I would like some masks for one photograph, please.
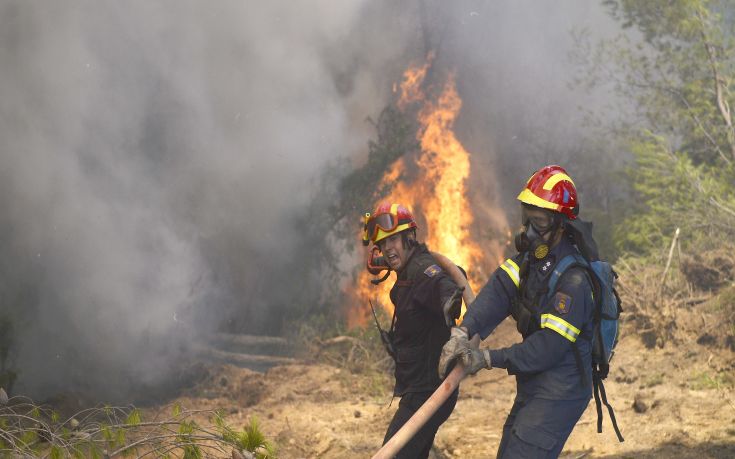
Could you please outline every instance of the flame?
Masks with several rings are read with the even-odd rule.
[[[471,170],[470,156],[453,132],[454,123],[462,107],[462,101],[458,94],[454,75],[450,74],[436,100],[428,100],[422,86],[433,58],[431,53],[424,64],[407,69],[400,84],[400,95],[397,106],[404,111],[413,104],[422,104],[417,117],[420,126],[417,135],[421,149],[417,158],[409,158],[407,154],[394,162],[382,178],[381,185],[392,185],[392,191],[387,199],[408,206],[419,220],[423,217],[425,228],[419,227],[418,237],[427,243],[429,249],[443,254],[467,270],[471,287],[477,293],[479,287],[487,280],[486,269],[494,269],[501,262],[505,241],[487,241],[482,248],[472,230],[475,219],[468,198],[467,183]],[[394,308],[388,295],[396,275],[378,286],[371,285],[369,272],[363,270],[351,290],[355,296],[354,300],[365,306],[349,308],[347,316],[348,327],[363,326],[372,319],[367,300],[371,298],[376,307],[382,306],[391,316]],[[490,213],[496,226],[506,229],[507,225],[504,214],[491,203],[484,202],[480,208]],[[409,183],[405,176],[409,169],[415,176]]]
[[[422,84],[434,59],[434,53],[432,50],[429,54],[424,64],[420,66],[410,67],[404,72],[403,80],[400,84],[401,95],[397,103],[399,109],[404,110],[413,103],[422,101],[425,97],[422,88]]]

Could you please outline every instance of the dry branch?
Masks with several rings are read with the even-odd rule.
[[[733,126],[730,108],[725,97],[725,93],[727,89],[727,83],[718,70],[719,64],[715,51],[715,45],[710,42],[706,34],[705,21],[700,10],[697,15],[701,26],[701,37],[709,59],[716,96],[716,104],[727,131],[726,137],[730,148],[731,159],[735,159],[735,127]]]
[[[665,283],[666,278],[671,262],[680,232],[680,228],[677,227],[670,247],[668,255],[667,260],[663,273],[659,287],[658,294],[659,300]]]
[[[0,407],[0,420],[2,424],[0,431],[0,457],[117,457],[121,455],[141,458],[149,456],[162,457],[171,454],[177,457],[201,457],[205,450],[223,457],[229,455],[230,451],[247,449],[244,442],[252,440],[255,449],[266,452],[258,457],[272,457],[272,447],[259,432],[254,432],[252,438],[247,430],[240,432],[229,428],[220,414],[212,410],[186,410],[176,406],[165,407],[171,413],[165,419],[142,422],[140,413],[135,407],[98,407],[81,411],[63,421],[59,420],[58,414],[46,407],[36,405],[25,397],[12,397],[6,406]],[[194,419],[194,415],[210,415],[211,425],[199,425]],[[257,429],[257,424],[253,421],[250,429]],[[83,421],[71,422],[78,419]]]
[[[207,346],[202,344],[194,345],[194,352],[201,357],[209,360],[213,360],[245,366],[257,364],[280,365],[298,363],[297,359],[285,357],[248,354],[224,351]]]
[[[247,335],[241,334],[217,333],[212,336],[212,340],[232,345],[243,346],[251,346],[251,347],[267,345],[276,346],[287,346],[288,342],[285,338],[273,336]]]

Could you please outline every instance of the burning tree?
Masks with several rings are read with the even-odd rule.
[[[434,57],[431,52],[423,63],[409,67],[404,73],[402,81],[395,89],[397,99],[395,103],[396,109],[405,116],[416,119],[415,137],[417,141],[415,148],[402,152],[390,163],[369,195],[370,210],[382,199],[403,203],[411,208],[424,231],[423,238],[431,249],[447,256],[459,265],[467,269],[472,287],[477,288],[486,280],[488,275],[502,260],[507,239],[483,240],[481,228],[492,227],[492,234],[508,234],[506,217],[491,196],[481,203],[471,202],[467,186],[471,173],[471,156],[455,135],[454,124],[463,104],[456,87],[455,74],[449,73],[441,84],[434,85],[427,76],[438,74],[431,71]],[[365,299],[374,296],[378,298],[378,302],[391,313],[387,284],[371,287],[368,273],[363,271],[347,292],[361,306],[348,309],[348,326],[365,325],[370,315]]]

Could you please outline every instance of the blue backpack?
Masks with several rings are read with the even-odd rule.
[[[608,376],[610,362],[614,354],[619,337],[619,318],[622,311],[620,299],[615,288],[615,281],[617,275],[609,263],[602,261],[588,261],[581,254],[577,253],[563,258],[558,262],[549,278],[547,299],[551,299],[555,293],[558,282],[562,276],[569,268],[576,267],[583,268],[587,273],[592,285],[595,307],[593,315],[592,356],[592,372],[594,395],[598,417],[597,429],[599,434],[602,430],[602,403],[607,407],[613,426],[619,441],[624,441],[617,424],[612,406],[608,402],[602,380]],[[586,373],[581,367],[581,358],[575,343],[574,352],[582,375],[583,381],[586,385]]]

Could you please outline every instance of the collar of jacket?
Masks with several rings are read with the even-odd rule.
[[[406,261],[405,265],[397,275],[397,281],[411,281],[415,278],[416,272],[420,267],[418,262],[425,255],[430,255],[428,248],[424,243],[420,243],[415,247],[414,247]]]

